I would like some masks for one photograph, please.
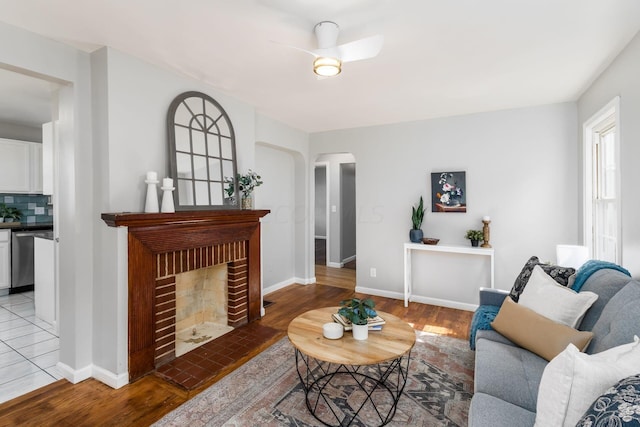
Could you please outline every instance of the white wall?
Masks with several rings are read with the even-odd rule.
[[[91,375],[93,306],[92,302],[93,252],[93,171],[92,158],[90,64],[88,55],[71,47],[0,22],[0,66],[12,70],[54,82],[62,85],[58,94],[59,128],[60,142],[58,153],[60,158],[59,179],[59,192],[56,203],[57,213],[55,235],[60,238],[57,248],[59,256],[59,299],[60,360],[65,376],[72,381],[79,381]]]
[[[260,175],[264,183],[254,191],[255,209],[270,209],[270,213],[262,219],[262,231],[263,253],[262,261],[263,281],[263,287],[267,289],[276,286],[292,284],[295,276],[295,230],[294,226],[295,204],[295,165],[293,155],[285,150],[263,145],[256,145],[256,162],[255,169]]]
[[[508,290],[528,256],[537,255],[544,260],[554,260],[556,243],[575,243],[577,239],[577,187],[576,104],[561,104],[391,125],[326,132],[311,135],[310,154],[312,158],[327,152],[351,152],[357,160],[356,190],[357,218],[357,286],[399,297],[403,288],[403,243],[408,242],[411,208],[421,196],[428,200],[430,173],[450,170],[467,171],[467,214],[426,213],[423,228],[427,236],[441,238],[441,244],[470,244],[463,237],[466,229],[481,227],[481,216],[492,216],[491,242],[496,251],[496,286]],[[440,288],[451,287],[447,270],[464,269],[465,263],[456,262],[440,271],[431,271],[430,283]],[[370,267],[377,268],[377,278],[369,277]],[[426,278],[417,277],[416,282],[424,282]]]
[[[640,159],[640,86],[638,79],[640,75],[640,33],[638,33],[623,51],[580,98],[578,102],[578,115],[579,137],[577,143],[580,154],[579,159],[579,178],[577,190],[580,197],[579,235],[582,236],[583,194],[582,178],[583,174],[583,143],[582,124],[616,96],[620,96],[620,156],[622,211],[622,263],[636,278],[640,276],[640,222],[637,217],[640,210],[640,193],[637,188],[637,184],[640,180],[640,169],[637,164]]]
[[[356,256],[356,184],[356,167],[355,163],[344,163],[340,165],[340,208],[341,216],[340,257],[343,262],[347,262]]]
[[[326,225],[327,221],[327,189],[326,185],[327,167],[316,165],[315,168],[315,201],[314,230],[315,237],[327,238],[327,229]]]
[[[255,140],[262,146],[267,146],[288,152],[293,157],[293,177],[294,181],[293,190],[294,209],[289,226],[293,229],[294,241],[294,275],[293,280],[298,283],[307,284],[315,282],[313,266],[313,247],[314,241],[312,231],[312,217],[310,213],[310,202],[308,189],[310,181],[309,152],[308,134],[292,128],[265,116],[257,114],[255,125]],[[272,250],[280,245],[278,239],[267,239],[262,242],[263,252]],[[262,287],[267,288],[270,284],[264,283]]]
[[[0,138],[15,139],[25,141],[42,142],[42,131],[41,127],[35,127],[0,121]]]

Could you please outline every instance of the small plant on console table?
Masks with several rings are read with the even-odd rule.
[[[421,195],[418,207],[412,206],[412,228],[410,231],[410,241],[414,243],[421,243],[424,236],[421,227],[424,217],[425,210],[423,204],[423,199]]]
[[[477,247],[479,242],[483,239],[483,234],[482,230],[467,230],[467,231],[464,237],[470,240],[473,247]]]
[[[352,323],[354,340],[366,340],[368,336],[368,319],[377,317],[377,313],[374,308],[376,303],[370,299],[351,298],[340,302],[341,307],[337,312]]]

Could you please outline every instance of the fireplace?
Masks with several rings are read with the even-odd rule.
[[[192,211],[167,214],[118,213],[102,215],[102,219],[110,226],[128,226],[128,344],[129,380],[133,381],[176,358],[176,275],[181,273],[222,264],[227,265],[227,284],[228,326],[237,327],[260,318],[260,218],[267,214],[268,210],[222,210],[218,211]]]

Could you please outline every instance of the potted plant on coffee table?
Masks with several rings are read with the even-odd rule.
[[[423,221],[425,210],[423,206],[423,199],[421,195],[418,207],[412,206],[412,228],[410,231],[410,241],[414,243],[422,243],[423,233],[421,229],[421,225]]]
[[[483,232],[480,230],[467,230],[465,237],[466,238],[470,240],[473,247],[477,247],[480,241],[483,240]]]
[[[377,317],[377,313],[374,308],[376,303],[370,299],[351,298],[340,302],[341,307],[338,311],[339,314],[351,322],[353,335],[354,339],[359,340],[366,340],[368,337],[368,319]]]

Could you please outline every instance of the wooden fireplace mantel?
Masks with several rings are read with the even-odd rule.
[[[213,261],[211,251],[203,249],[219,245],[233,245],[228,247],[222,246],[224,252],[236,247],[238,242],[246,248],[247,294],[239,299],[246,301],[246,323],[260,318],[261,271],[260,260],[260,219],[268,214],[270,210],[214,210],[210,211],[184,211],[173,213],[103,213],[101,217],[109,227],[128,227],[128,270],[129,332],[128,345],[130,382],[154,370],[157,335],[155,327],[157,300],[161,298],[156,292],[156,283],[162,269],[160,265],[166,254],[182,252],[180,265],[175,257],[175,272],[196,268],[205,263],[205,252],[209,258],[209,266]],[[222,253],[221,258],[227,259],[232,254]]]

